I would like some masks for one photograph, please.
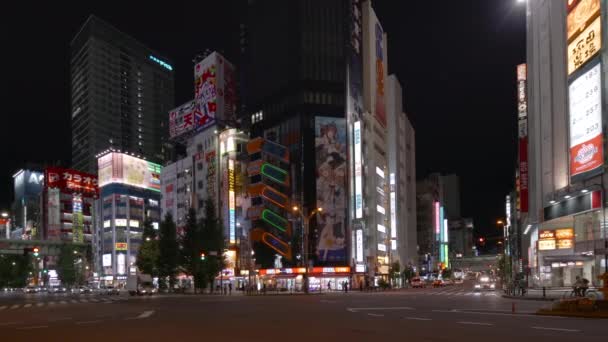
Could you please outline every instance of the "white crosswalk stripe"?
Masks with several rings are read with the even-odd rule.
[[[43,306],[45,303],[37,303],[36,306],[39,307]]]
[[[0,310],[3,310],[7,308],[7,307],[5,304],[4,306],[0,306]]]
[[[28,308],[32,306],[32,304],[30,303],[28,303],[23,306],[24,308]]]

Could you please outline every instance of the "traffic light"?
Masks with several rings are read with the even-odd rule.
[[[204,252],[201,252],[200,258],[202,262],[203,261],[205,260],[205,256],[206,257]]]
[[[33,255],[36,257],[40,256],[39,255],[39,248],[37,247],[35,247],[31,250],[33,250]]]

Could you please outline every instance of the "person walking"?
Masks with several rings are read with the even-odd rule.
[[[348,293],[348,281],[345,281],[344,284],[344,292],[347,293]]]
[[[231,295],[232,289],[232,283],[229,283],[228,285],[229,295]]]
[[[331,291],[331,283],[332,282],[328,281],[327,286],[328,292]]]

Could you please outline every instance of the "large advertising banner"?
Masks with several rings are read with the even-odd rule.
[[[99,187],[112,183],[119,183],[155,191],[161,192],[161,173],[162,167],[158,164],[154,163],[122,153],[112,152],[100,157],[98,161]]]
[[[600,172],[604,162],[602,121],[601,74],[601,65],[598,61],[587,69],[583,74],[570,83],[568,91],[569,100],[570,128],[570,174],[573,182],[583,178]]]
[[[315,121],[316,177],[316,191],[317,207],[324,209],[316,217],[316,225],[318,233],[316,244],[317,261],[321,264],[346,263],[347,245],[346,231],[347,187],[346,181],[347,169],[346,136],[347,132],[345,119],[329,117],[316,117]]]
[[[66,169],[57,167],[50,167],[45,169],[45,189],[57,188],[65,192],[81,193],[96,196],[98,193],[98,178],[94,175],[70,169]]]
[[[169,134],[170,138],[174,138],[195,129],[196,125],[200,120],[200,117],[195,117],[199,112],[195,110],[196,108],[196,102],[192,100],[174,109],[169,112]]]
[[[520,204],[519,211],[524,213],[528,213],[528,155],[527,148],[528,148],[527,111],[527,64],[521,64],[517,66],[517,92],[518,104],[519,142],[518,164],[519,172],[519,185],[518,200]]]
[[[375,26],[376,44],[376,86],[375,109],[375,115],[377,119],[382,125],[384,127],[386,127],[386,112],[385,108],[384,85],[385,78],[384,71],[384,60],[383,37],[383,29],[378,21]]]
[[[196,115],[199,118],[196,124],[196,130],[202,130],[211,125],[215,122],[217,107],[217,73],[216,54],[211,54],[202,61],[195,65],[194,71],[195,87],[195,97],[196,107],[195,111]]]

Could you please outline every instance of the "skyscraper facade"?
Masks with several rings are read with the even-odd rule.
[[[164,154],[164,143],[168,137],[167,117],[166,113],[174,106],[174,80],[173,67],[168,59],[100,19],[91,15],[86,21],[71,43],[71,106],[72,128],[72,165],[75,169],[95,174],[97,170],[96,154],[110,148],[130,153],[155,162],[162,162]]]

